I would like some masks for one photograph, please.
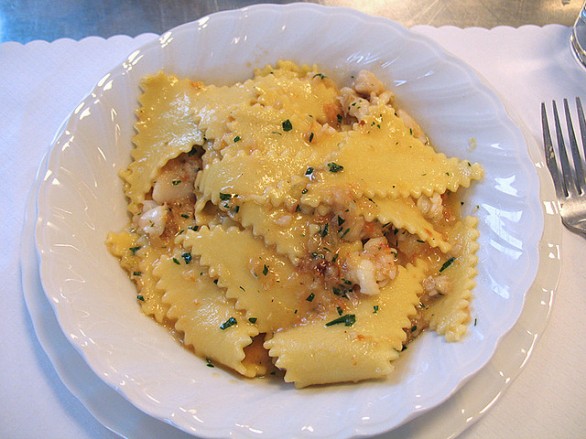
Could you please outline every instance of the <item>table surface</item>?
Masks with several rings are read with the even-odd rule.
[[[38,39],[50,41],[65,37],[77,40],[92,35],[107,37],[118,34],[134,36],[148,32],[159,34],[178,25],[218,11],[237,8],[263,2],[244,0],[189,1],[185,0],[61,0],[0,0],[0,42],[13,41],[24,43]],[[543,25],[556,23],[569,26],[573,23],[583,0],[455,0],[448,1],[432,0],[321,0],[312,2],[326,5],[351,7],[369,14],[387,17],[408,26],[423,24],[435,26],[451,25],[459,27],[481,27],[490,28],[501,25],[516,27],[527,24]],[[270,2],[281,4],[292,2],[282,0]]]

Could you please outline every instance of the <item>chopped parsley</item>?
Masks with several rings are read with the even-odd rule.
[[[268,266],[265,264],[263,268],[263,273],[262,271],[263,275],[267,276],[266,275],[268,274],[269,270]]]
[[[305,173],[305,175],[311,175],[313,173],[314,169],[313,167],[308,167]]]
[[[324,79],[328,77],[322,73],[317,73],[311,78],[315,78],[317,77],[321,79]]]
[[[238,142],[242,139],[241,138],[240,136],[237,136],[233,138],[234,143],[236,143]]]
[[[191,253],[187,252],[186,252],[181,255],[184,260],[186,264],[188,264],[192,261],[192,257]]]
[[[350,290],[346,288],[334,287],[332,287],[332,292],[337,296],[346,297],[347,294]]]
[[[329,172],[336,173],[341,171],[345,168],[344,167],[334,162],[331,162],[327,164]]]
[[[176,186],[180,184],[181,182],[181,180],[173,180],[172,183],[173,186]]]
[[[379,305],[374,305],[373,308],[373,312],[374,314],[378,313],[379,309]]]
[[[327,327],[339,324],[343,324],[346,326],[351,326],[356,322],[356,318],[354,314],[346,314],[348,315],[343,315],[325,324]]]
[[[315,296],[315,295],[316,294],[312,293],[305,299],[309,302],[312,302],[314,300]]]
[[[454,262],[456,258],[455,257],[451,257],[445,262],[444,263],[439,270],[440,274],[442,272],[450,266]]]
[[[234,317],[230,317],[230,318],[220,325],[220,329],[223,330],[224,330],[232,326],[237,325],[237,321]]]
[[[309,143],[311,143],[314,137],[314,133],[312,132],[311,132],[308,139]]]
[[[220,192],[219,196],[220,200],[225,201],[229,200],[233,197],[232,196],[231,194],[222,193]]]
[[[326,223],[320,233],[321,237],[323,237],[327,236],[329,229],[329,225],[330,224]]]
[[[137,246],[133,247],[129,248],[129,249],[134,256],[138,250],[141,249],[141,246]]]
[[[249,320],[248,321],[253,324],[256,323],[257,319],[256,317],[251,317],[247,319]]]
[[[283,121],[282,124],[283,131],[287,132],[293,129],[292,124],[288,118],[287,120]]]
[[[175,264],[180,265],[180,263],[174,256],[172,259]]]
[[[137,300],[145,302],[143,301],[145,301],[144,296],[140,295],[135,296],[137,297]]]
[[[206,366],[212,368],[216,367],[213,365],[215,364],[213,364],[211,359],[207,358],[206,359]]]

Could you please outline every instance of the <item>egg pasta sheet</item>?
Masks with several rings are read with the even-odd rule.
[[[463,191],[483,176],[481,165],[437,151],[415,120],[398,106],[392,91],[370,71],[358,71],[340,86],[317,66],[299,66],[287,60],[256,70],[250,79],[228,86],[216,86],[163,71],[143,79],[131,163],[122,173],[130,220],[125,230],[108,234],[106,244],[137,286],[137,300],[143,313],[172,328],[182,343],[210,365],[220,365],[245,377],[278,376],[298,387],[385,378],[404,347],[427,329],[452,342],[466,336],[477,264],[477,219],[459,214]]]

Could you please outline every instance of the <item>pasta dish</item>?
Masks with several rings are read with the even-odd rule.
[[[370,71],[359,71],[342,87],[316,66],[299,66],[287,60],[256,70],[251,79],[228,86],[210,85],[162,72],[143,78],[131,164],[121,172],[131,218],[125,230],[108,234],[107,246],[137,287],[137,300],[143,312],[169,328],[211,367],[224,366],[246,377],[278,375],[298,387],[381,378],[389,375],[400,352],[424,330],[434,331],[448,341],[461,340],[471,321],[470,307],[477,263],[477,218],[461,215],[462,192],[484,174],[481,165],[437,152],[420,126],[398,103],[392,91]]]

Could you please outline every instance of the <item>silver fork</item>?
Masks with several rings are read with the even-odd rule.
[[[557,141],[557,153],[551,138],[545,102],[541,104],[542,123],[546,162],[554,183],[556,194],[560,207],[560,214],[564,225],[572,231],[586,238],[586,181],[585,177],[586,167],[586,124],[584,112],[580,98],[576,97],[576,107],[581,136],[582,151],[579,150],[567,99],[563,100],[567,131],[567,137],[569,141],[569,149],[572,160],[570,161],[558,113],[556,102],[552,101],[554,121]],[[559,160],[559,167],[556,158],[556,154]]]

